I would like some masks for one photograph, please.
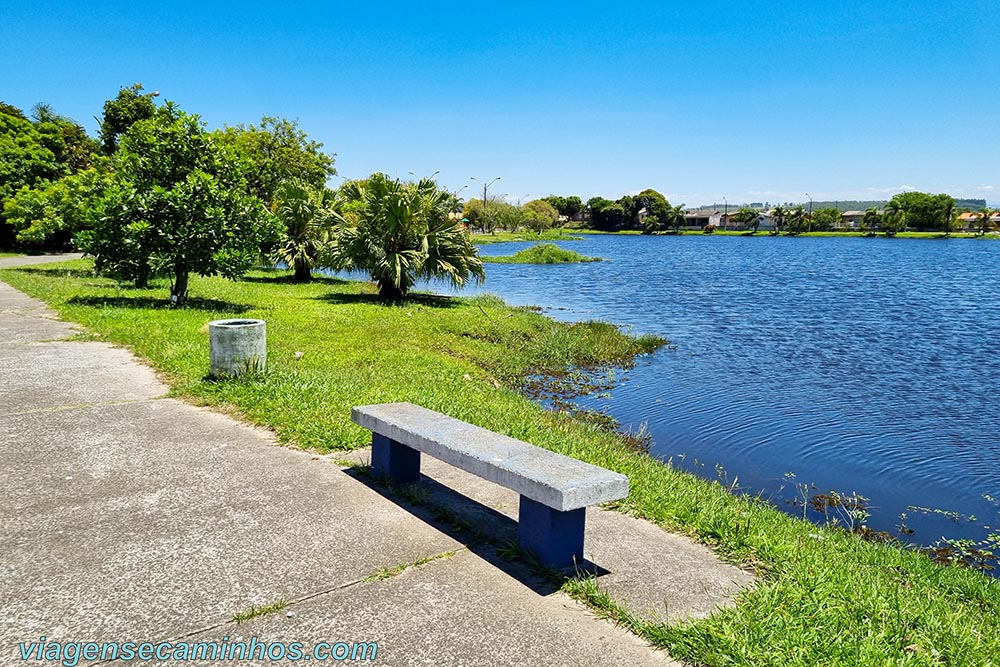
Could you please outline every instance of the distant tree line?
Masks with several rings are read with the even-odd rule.
[[[144,288],[155,278],[169,279],[171,304],[184,304],[191,274],[238,278],[260,261],[286,263],[296,281],[308,281],[315,266],[366,271],[378,285],[380,295],[388,299],[402,298],[419,277],[443,277],[458,285],[485,275],[469,233],[453,217],[455,198],[429,179],[407,184],[378,173],[366,179],[347,182],[333,191],[326,182],[334,173],[334,155],[328,154],[292,121],[264,116],[259,125],[240,125],[209,131],[197,115],[186,113],[170,101],[157,105],[156,94],[135,83],[105,102],[97,140],[91,139],[80,125],[39,104],[30,118],[12,105],[0,103],[0,247],[23,246],[60,249],[71,242],[93,258],[97,273]],[[547,202],[546,209],[529,215],[546,215],[547,225],[559,217]]]

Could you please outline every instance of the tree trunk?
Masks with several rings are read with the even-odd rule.
[[[311,267],[307,261],[301,260],[294,263],[294,271],[293,282],[299,283],[310,282],[312,277],[311,272]]]
[[[379,298],[384,300],[393,301],[398,301],[402,299],[405,294],[405,292],[397,287],[391,280],[382,279],[378,282],[379,288]]]
[[[189,276],[188,269],[179,265],[175,267],[175,275],[171,295],[171,302],[172,306],[178,307],[184,304],[188,288]]]

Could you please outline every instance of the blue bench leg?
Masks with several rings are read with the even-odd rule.
[[[520,499],[519,512],[519,544],[522,549],[532,552],[544,564],[550,567],[560,569],[583,563],[583,554],[585,519],[585,507],[564,512],[555,510],[522,495]]]
[[[408,447],[379,434],[373,433],[372,442],[372,466],[376,474],[389,477],[395,484],[410,484],[418,481],[420,476],[420,451]]]

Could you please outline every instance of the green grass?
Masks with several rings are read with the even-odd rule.
[[[520,251],[511,256],[483,256],[482,261],[489,263],[522,264],[546,264],[600,262],[602,258],[585,256],[572,250],[567,250],[550,243],[540,243]]]
[[[709,665],[994,665],[1000,660],[1000,583],[970,569],[938,565],[914,550],[864,542],[848,534],[795,519],[756,499],[731,495],[720,482],[700,479],[640,453],[621,436],[567,414],[547,412],[517,391],[526,373],[608,363],[627,363],[633,354],[653,350],[662,340],[629,338],[608,324],[558,324],[528,309],[510,308],[494,297],[455,299],[416,296],[400,306],[381,305],[367,285],[327,278],[308,285],[292,285],[284,272],[258,272],[241,284],[214,279],[193,279],[191,307],[175,310],[165,307],[166,285],[150,290],[124,289],[88,274],[88,261],[0,271],[0,279],[50,303],[64,317],[86,325],[102,339],[128,346],[160,371],[178,397],[219,407],[274,430],[283,442],[325,451],[368,445],[369,434],[348,420],[351,405],[408,400],[487,428],[629,475],[631,493],[617,508],[709,544],[724,558],[753,566],[761,576],[758,586],[741,594],[737,606],[700,621],[672,625],[645,620],[600,589],[599,580],[568,585],[574,595],[678,658]],[[205,380],[208,362],[207,322],[236,315],[263,318],[268,322],[269,371],[261,376],[218,382]]]
[[[473,234],[473,242],[477,245],[484,245],[496,243],[523,241],[543,241],[560,240],[565,241],[582,240],[582,237],[572,235],[567,233],[562,229],[552,229],[544,231],[540,234],[527,230],[514,232],[498,231],[493,234]]]
[[[371,582],[384,580],[392,578],[401,574],[408,569],[417,568],[434,561],[442,559],[450,558],[461,551],[457,549],[421,558],[409,563],[400,563],[391,567],[385,567],[379,568],[361,580],[365,582]]]
[[[234,614],[231,620],[236,623],[240,624],[258,617],[276,613],[286,608],[290,604],[286,601],[280,599],[279,601],[269,605],[259,607],[255,606],[251,606],[248,610]]]
[[[0,250],[0,258],[10,257],[14,257],[23,255],[23,253],[8,251],[4,251]]]

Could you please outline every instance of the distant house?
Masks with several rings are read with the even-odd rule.
[[[702,230],[709,225],[721,226],[722,222],[723,212],[716,210],[700,209],[686,211],[684,215],[684,228],[688,230]]]
[[[840,227],[847,229],[856,229],[860,227],[867,212],[856,210],[849,210],[842,213]]]
[[[962,230],[967,231],[979,231],[982,227],[982,219],[984,214],[977,212],[968,212],[958,215],[958,221],[961,225]],[[989,220],[995,225],[1000,226],[1000,211],[994,211],[989,214]]]

